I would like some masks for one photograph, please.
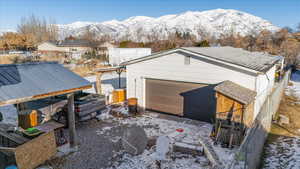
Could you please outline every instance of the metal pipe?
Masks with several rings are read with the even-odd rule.
[[[69,137],[70,147],[72,148],[76,148],[77,144],[77,138],[75,124],[75,120],[74,103],[74,94],[72,93],[67,95],[68,99],[68,123],[69,133]]]

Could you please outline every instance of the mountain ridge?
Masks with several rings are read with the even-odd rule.
[[[130,40],[139,42],[144,41],[162,40],[167,39],[171,35],[177,32],[182,33],[187,33],[194,36],[197,40],[207,37],[219,38],[223,35],[232,34],[239,34],[243,36],[251,34],[257,34],[263,30],[267,30],[274,32],[281,29],[270,22],[266,20],[248,13],[232,9],[212,9],[214,10],[198,11],[187,11],[182,13],[165,15],[159,17],[139,16],[133,16],[123,20],[112,20],[101,22],[94,22],[78,21],[68,24],[57,24],[59,33],[59,39],[63,39],[68,36],[81,36],[89,29],[96,37],[100,37],[104,35],[108,35],[114,40],[120,41],[123,40]]]

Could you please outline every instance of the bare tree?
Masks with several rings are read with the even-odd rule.
[[[49,21],[47,21],[44,17],[43,19],[39,18],[34,15],[29,16],[31,17],[24,17],[21,19],[21,23],[18,25],[17,32],[28,37],[29,34],[33,39],[31,40],[36,42],[34,43],[37,43],[49,40],[56,40],[58,37],[58,29],[56,25],[54,20],[52,19]]]
[[[295,65],[299,64],[300,45],[300,42],[294,39],[288,39],[284,41],[280,47],[280,54],[285,57],[286,61],[290,64],[295,64]]]
[[[95,32],[92,31],[90,26],[86,26],[85,29],[84,33],[80,36],[80,40],[81,39],[87,40],[91,42],[96,41],[96,36]]]
[[[152,29],[151,30],[146,36],[147,41],[150,42],[156,42],[160,40],[159,36],[160,36],[158,32],[156,30]]]

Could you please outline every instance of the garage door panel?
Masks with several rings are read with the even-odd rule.
[[[183,108],[178,106],[170,105],[163,103],[156,103],[154,104],[152,105],[154,106],[149,106],[148,109],[149,110],[157,111],[163,113],[175,114],[176,115],[182,116],[182,112],[181,114]],[[176,114],[177,113],[179,114]]]
[[[151,102],[152,103],[160,104],[165,103],[173,105],[182,103],[183,99],[184,98],[178,98],[178,96],[176,97],[177,96],[172,97],[168,96],[154,95],[148,95],[150,96],[145,99],[151,99]],[[156,98],[154,99],[151,98]],[[180,95],[179,97],[181,97]]]
[[[146,108],[151,110],[188,117],[201,120],[208,121],[211,119],[215,110],[214,99],[215,101],[213,89],[214,85],[210,85],[193,83],[188,83],[172,81],[158,80],[150,79],[146,79]]]

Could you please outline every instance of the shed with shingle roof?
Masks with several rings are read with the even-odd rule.
[[[254,103],[257,92],[254,91],[237,84],[233,82],[227,80],[217,85],[214,89],[216,92],[216,96],[217,100],[216,104],[216,120],[226,120],[229,118],[238,124],[242,124],[249,127],[252,123],[254,118]]]
[[[246,105],[249,104],[255,100],[255,97],[257,93],[254,91],[237,84],[233,82],[227,80],[218,85],[214,88],[215,90],[216,91],[224,95],[233,99]]]

